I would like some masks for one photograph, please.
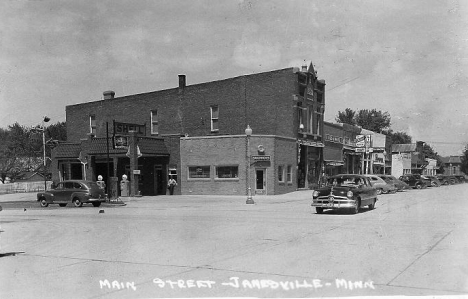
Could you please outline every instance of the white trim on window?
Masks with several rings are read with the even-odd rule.
[[[219,106],[215,105],[210,107],[211,119],[211,132],[218,132],[219,130]]]
[[[151,134],[155,135],[159,134],[158,114],[158,110],[155,109],[150,111],[151,125]]]
[[[94,134],[95,137],[97,132],[96,121],[96,116],[94,115],[90,115],[89,118],[89,132],[93,134]]]

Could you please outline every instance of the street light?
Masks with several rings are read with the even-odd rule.
[[[45,191],[47,190],[46,165],[46,149],[45,130],[45,123],[49,122],[50,120],[50,118],[46,116],[44,116],[42,123],[43,150],[43,162],[44,170],[43,168],[44,181],[44,185]]]
[[[255,203],[253,199],[252,198],[250,182],[250,138],[252,134],[252,130],[248,124],[247,127],[245,130],[246,137],[247,143],[247,176],[248,192],[247,197],[246,204],[253,204]]]

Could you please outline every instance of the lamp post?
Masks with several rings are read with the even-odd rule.
[[[252,130],[248,124],[247,127],[245,130],[247,145],[247,187],[248,185],[247,193],[247,197],[246,204],[253,204],[255,203],[253,199],[252,198],[250,180],[250,138],[252,134]]]
[[[47,190],[46,165],[46,149],[45,130],[45,123],[49,122],[50,120],[50,118],[46,116],[44,116],[42,123],[43,150],[43,165],[44,185],[45,191]]]

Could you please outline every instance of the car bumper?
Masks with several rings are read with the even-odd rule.
[[[313,207],[318,207],[326,209],[334,209],[355,208],[356,206],[356,201],[352,200],[343,200],[330,202],[327,198],[323,200],[319,199],[316,200],[314,199],[311,205]]]
[[[87,201],[90,202],[106,202],[107,199],[105,198],[88,198]]]

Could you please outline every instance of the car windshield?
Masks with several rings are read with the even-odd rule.
[[[356,177],[332,177],[328,179],[327,185],[330,186],[355,186],[364,185],[364,180],[363,182],[362,178]]]

